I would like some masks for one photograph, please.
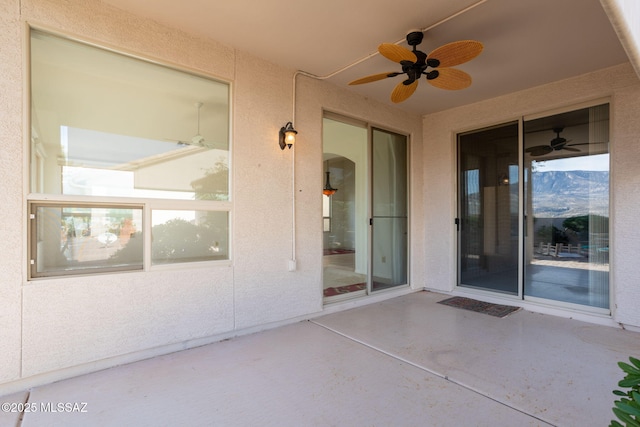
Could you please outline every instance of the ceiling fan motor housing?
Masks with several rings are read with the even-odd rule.
[[[560,136],[560,134],[563,130],[563,128],[554,128],[552,132],[556,133],[556,138],[552,139],[550,142],[550,146],[555,150],[559,150],[563,148],[567,141],[566,139]]]
[[[422,42],[424,36],[423,32],[415,31],[408,34],[407,34],[406,38],[409,45],[414,47],[418,45]]]
[[[416,46],[422,42],[424,36],[423,32],[415,31],[407,34],[406,38],[409,45],[413,47],[413,53],[417,56],[417,61],[414,63],[410,61],[401,61],[403,72],[407,74],[408,79],[403,82],[405,85],[409,85],[420,78],[422,74],[425,74],[428,80],[433,80],[439,76],[439,72],[436,70],[426,71],[428,67],[435,68],[440,65],[440,61],[435,58],[428,58],[425,53],[416,49]]]

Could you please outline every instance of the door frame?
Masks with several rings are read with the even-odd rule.
[[[411,135],[407,133],[381,125],[324,110],[322,120],[327,119],[367,129],[366,154],[367,169],[366,174],[366,212],[367,222],[366,226],[367,266],[366,293],[357,292],[353,292],[355,298],[369,296],[383,292],[409,286],[411,279],[411,175]],[[388,289],[384,289],[373,291],[373,229],[372,225],[373,215],[372,195],[373,191],[373,170],[372,166],[373,156],[373,129],[402,136],[406,139],[406,192],[407,228],[406,251],[407,256],[406,263],[406,272],[407,282],[401,285],[393,286]],[[323,304],[330,304],[353,298],[348,294],[329,297],[323,297]],[[322,282],[324,286],[324,267]],[[324,136],[323,138],[323,155],[324,153]]]
[[[523,118],[512,119],[490,125],[470,129],[462,131],[458,131],[454,133],[455,145],[455,173],[454,177],[456,197],[455,196],[456,205],[454,222],[455,224],[455,236],[456,278],[455,289],[462,289],[467,293],[475,293],[494,296],[497,295],[502,298],[518,300],[522,300],[523,296],[523,251],[524,235],[523,237],[524,225],[522,219],[524,212],[524,208],[523,161]],[[462,272],[461,253],[462,249],[461,236],[461,227],[464,226],[460,223],[462,204],[462,198],[460,190],[460,171],[461,167],[460,144],[460,136],[467,134],[500,128],[516,124],[518,129],[518,143],[518,216],[517,220],[518,228],[517,251],[517,293],[504,293],[478,287],[462,286],[461,282],[462,278]]]
[[[613,272],[609,269],[609,308],[605,309],[597,307],[525,295],[524,290],[525,282],[525,244],[527,229],[526,224],[528,212],[526,210],[525,190],[524,133],[524,122],[596,106],[603,104],[608,104],[610,109],[609,118],[610,128],[612,115],[611,110],[612,101],[610,97],[604,97],[535,113],[527,114],[511,120],[505,120],[498,123],[453,131],[453,140],[455,156],[454,188],[456,193],[455,200],[455,222],[460,216],[461,203],[460,190],[460,166],[459,135],[505,125],[514,122],[518,122],[518,174],[519,178],[518,189],[518,293],[513,295],[505,294],[483,289],[460,286],[461,276],[461,268],[460,255],[461,247],[460,236],[457,223],[454,229],[455,237],[456,276],[454,289],[463,293],[480,295],[509,300],[529,302],[533,304],[554,307],[564,310],[600,315],[611,316],[613,303],[611,280]],[[611,209],[613,192],[609,189],[609,223],[613,224],[615,220],[615,212]],[[610,188],[613,180],[610,174]],[[608,152],[611,155],[611,143]],[[611,156],[609,171],[611,174]],[[611,224],[608,232],[611,234]]]

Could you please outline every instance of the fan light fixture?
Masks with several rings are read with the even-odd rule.
[[[373,82],[405,74],[406,79],[397,84],[391,95],[391,101],[395,103],[403,102],[415,92],[420,78],[424,74],[428,83],[437,88],[451,90],[459,90],[469,87],[472,82],[471,76],[465,72],[453,67],[467,62],[478,56],[483,51],[483,44],[473,40],[463,40],[446,44],[434,50],[428,54],[418,50],[416,46],[422,42],[424,34],[420,31],[414,31],[406,35],[407,44],[413,48],[413,51],[396,44],[386,43],[381,44],[378,48],[379,53],[388,59],[401,65],[402,71],[385,72],[365,77],[352,81],[349,85],[356,85]]]
[[[287,145],[290,150],[295,141],[297,132],[293,127],[292,122],[288,122],[285,126],[280,129],[279,134],[279,145],[282,151]]]
[[[326,181],[325,186],[323,190],[323,194],[327,196],[331,196],[337,192],[338,190],[332,187],[330,183],[330,173],[328,170],[326,173]]]

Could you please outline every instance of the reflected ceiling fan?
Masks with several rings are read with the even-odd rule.
[[[179,140],[175,141],[180,145],[187,146],[185,145],[210,148],[212,144],[207,144],[206,140],[200,133],[200,114],[201,108],[204,104],[202,102],[198,102],[194,104],[197,109],[197,125],[196,134],[188,141]]]
[[[553,128],[553,132],[556,133],[556,137],[552,139],[548,145],[540,145],[532,147],[525,149],[525,151],[534,157],[542,156],[550,153],[554,151],[558,151],[563,150],[575,152],[580,152],[581,150],[573,146],[588,145],[592,143],[581,143],[567,144],[571,141],[560,136],[560,133],[565,129],[562,127],[556,127],[558,128]]]
[[[402,67],[402,71],[381,73],[361,78],[348,83],[354,85],[368,83],[400,75],[406,74],[407,78],[396,86],[391,95],[391,101],[395,103],[403,102],[415,92],[420,78],[424,73],[428,83],[437,88],[452,90],[457,90],[469,87],[472,81],[471,77],[468,73],[452,67],[468,62],[478,56],[483,51],[483,44],[473,40],[463,40],[446,44],[434,50],[427,55],[416,48],[422,41],[424,34],[418,30],[410,33],[406,36],[407,43],[413,47],[413,51],[398,45],[389,43],[382,43],[378,48],[380,54],[392,61],[399,63]]]

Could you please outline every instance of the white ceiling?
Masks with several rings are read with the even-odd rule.
[[[116,7],[190,33],[210,38],[293,70],[299,70],[319,76],[327,76],[375,53],[379,44],[399,42],[409,31],[427,29],[424,40],[418,48],[427,53],[443,44],[457,40],[474,39],[484,43],[484,51],[479,57],[459,67],[473,76],[472,87],[459,91],[448,91],[432,87],[423,80],[415,94],[397,107],[418,114],[426,114],[567,78],[628,61],[624,51],[601,5],[599,0],[328,0],[321,1],[289,0],[223,0],[102,0]],[[390,71],[400,71],[400,66],[379,55],[374,56],[327,79],[331,83],[392,105],[389,96],[394,86],[402,80],[401,76],[359,86],[347,86],[348,82],[367,75]]]

